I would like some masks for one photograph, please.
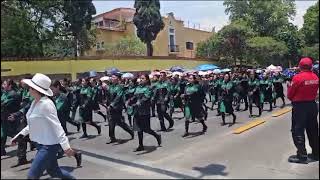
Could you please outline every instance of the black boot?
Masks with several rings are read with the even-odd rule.
[[[81,125],[79,124],[77,124],[77,132],[79,132],[81,127]]]
[[[81,167],[82,159],[82,153],[80,152],[75,152],[74,156],[76,160],[77,166],[77,167]]]
[[[203,132],[204,134],[207,130],[207,126],[204,121],[205,120],[202,120],[200,121],[203,126],[202,134]]]
[[[221,126],[222,126],[226,125],[225,120],[225,113],[221,113],[222,119],[222,121]]]
[[[236,116],[233,112],[232,114],[233,118],[233,124],[237,123],[236,122]]]
[[[86,124],[84,123],[80,124],[82,125],[83,135],[79,138],[87,138],[88,137],[87,133]]]
[[[185,121],[185,134],[181,137],[185,137],[189,135],[188,131],[189,127],[189,121]]]
[[[23,165],[30,163],[30,162],[26,160],[28,159],[19,159],[16,165],[11,166],[11,168],[13,168]]]
[[[139,151],[143,151],[144,150],[143,141],[143,132],[138,132],[139,146],[135,151],[135,152]]]
[[[288,160],[289,162],[294,163],[308,164],[307,160],[307,156],[297,155],[293,155],[289,157]]]
[[[161,146],[162,142],[162,140],[161,135],[157,135],[156,140],[157,138],[158,146]]]
[[[262,114],[262,111],[263,107],[259,107],[259,118]]]
[[[271,112],[273,110],[272,103],[271,101],[270,103],[270,107],[269,112]]]

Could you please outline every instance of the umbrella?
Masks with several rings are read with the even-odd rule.
[[[102,81],[109,81],[111,78],[108,76],[104,76],[99,79]]]
[[[204,71],[218,69],[219,67],[212,64],[204,64],[197,66],[195,69],[199,71]]]
[[[221,73],[221,70],[220,69],[216,69],[212,71],[214,72],[212,73],[217,74]]]
[[[118,73],[121,71],[119,69],[112,67],[114,68],[106,69],[105,72],[107,74],[112,74],[110,75]]]
[[[89,71],[89,76],[90,78],[95,77],[97,76],[97,72],[93,70],[91,71]]]
[[[170,68],[170,71],[173,72],[184,72],[184,68],[180,66],[174,66]]]
[[[126,73],[122,75],[122,78],[133,78],[135,76],[131,73]]]
[[[207,74],[207,73],[203,71],[199,71],[198,74],[201,76],[203,76]]]
[[[221,72],[225,73],[226,72],[230,72],[232,70],[227,68],[226,69],[222,69]]]
[[[177,76],[182,76],[184,74],[181,72],[175,71],[177,72],[173,72],[172,75],[174,76],[179,75]]]

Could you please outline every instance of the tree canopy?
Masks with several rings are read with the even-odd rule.
[[[153,55],[153,50],[152,43],[156,38],[158,34],[164,27],[164,23],[161,16],[160,11],[160,4],[159,0],[151,0],[147,1],[143,0],[135,0],[134,8],[136,9],[133,20],[134,23],[137,28],[137,35],[143,43],[144,42],[147,46],[147,53],[148,57]]]

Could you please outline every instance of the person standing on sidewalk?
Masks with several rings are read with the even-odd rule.
[[[64,179],[75,179],[70,173],[58,167],[57,154],[61,147],[67,156],[75,156],[79,159],[81,159],[81,154],[76,152],[71,148],[67,137],[58,119],[57,110],[53,101],[49,97],[53,96],[53,92],[50,88],[51,82],[50,78],[43,74],[38,73],[33,76],[33,79],[25,79],[22,81],[29,86],[30,95],[34,97],[34,99],[26,115],[28,125],[11,140],[11,145],[15,145],[18,140],[29,134],[31,140],[37,143],[37,152],[30,168],[27,178],[30,179],[39,179],[45,170],[53,177],[58,177]]]
[[[311,71],[312,67],[312,59],[307,57],[308,58],[302,58],[299,63],[300,73],[294,76],[291,83],[288,86],[288,91],[287,96],[290,101],[292,101],[292,126],[291,130],[294,143],[297,149],[297,155],[290,156],[288,160],[289,162],[298,163],[307,163],[308,156],[307,155],[307,151],[305,147],[305,137],[304,133],[305,129],[309,140],[309,145],[311,146],[312,150],[311,158],[315,160],[319,160],[319,131],[317,119],[318,111],[317,103],[315,101],[319,87],[319,79],[316,74]]]

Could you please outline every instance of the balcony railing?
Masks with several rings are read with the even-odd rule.
[[[169,46],[169,50],[170,54],[172,52],[179,52],[179,46],[177,45],[169,45],[168,48]]]

